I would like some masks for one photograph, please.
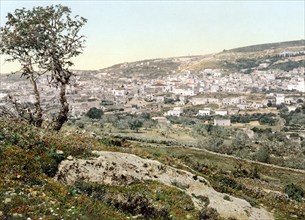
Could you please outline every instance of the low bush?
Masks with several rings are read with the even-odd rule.
[[[218,220],[220,219],[219,214],[216,209],[212,208],[205,207],[200,211],[199,218],[201,220]]]
[[[292,183],[288,184],[287,184],[284,189],[284,194],[285,192],[288,196],[288,197],[300,202],[304,197],[305,194],[303,189],[299,186]]]

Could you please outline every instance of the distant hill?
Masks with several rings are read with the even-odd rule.
[[[288,41],[284,42],[270,43],[254,45],[237,48],[231,49],[227,51],[231,52],[253,52],[260,51],[268,49],[280,48],[293,47],[299,47],[304,46],[305,48],[305,40],[298,40],[294,41]]]
[[[226,50],[218,53],[206,55],[184,57],[162,58],[117,64],[99,71],[111,73],[112,76],[129,78],[133,77],[146,78],[154,78],[154,79],[166,76],[170,74],[178,74],[186,71],[197,72],[206,69],[224,69],[230,72],[242,71],[246,73],[249,73],[256,68],[261,68],[260,64],[267,65],[266,70],[271,69],[281,69],[286,71],[303,66],[304,66],[304,62],[305,40],[297,40],[293,41],[260,44]],[[281,57],[280,54],[284,52],[291,52],[296,53],[287,60],[286,56]]]
[[[88,77],[96,75],[98,73],[108,73],[115,78],[131,78],[136,77],[144,79],[158,79],[170,75],[183,73],[186,71],[199,72],[205,69],[222,69],[231,72],[240,72],[249,73],[255,69],[258,68],[262,69],[262,66],[266,66],[265,70],[272,69],[280,69],[286,71],[305,66],[305,40],[296,40],[293,41],[270,43],[254,45],[226,50],[217,53],[204,55],[192,56],[187,56],[164,58],[160,58],[122,63],[98,70],[92,71],[83,71],[85,70],[75,71],[78,73],[83,73]],[[286,52],[291,52],[295,53],[294,55],[284,56],[279,55]],[[9,78],[14,78],[14,76],[10,76]]]

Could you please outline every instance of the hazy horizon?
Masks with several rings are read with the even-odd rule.
[[[93,70],[100,69],[124,62],[130,62],[149,59],[198,55],[202,55],[219,52],[223,50],[252,45],[305,39],[304,19],[305,20],[304,1],[250,1],[244,2],[238,1],[136,1],[13,1],[1,0],[1,27],[5,22],[7,13],[23,7],[29,9],[35,6],[44,6],[52,4],[61,4],[70,7],[74,15],[79,15],[87,18],[88,22],[81,32],[87,36],[86,47],[83,54],[75,59],[73,69],[86,70]],[[1,55],[0,73],[8,73],[19,69],[19,64],[4,62],[5,57]]]

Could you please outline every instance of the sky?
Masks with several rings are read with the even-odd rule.
[[[278,42],[305,39],[305,0],[296,1],[288,0],[273,1],[269,0],[253,1],[249,0],[223,1],[218,0],[214,1],[155,1],[141,0],[126,1],[78,0],[54,1],[0,0],[1,7],[0,20],[1,27],[5,24],[7,13],[23,7],[30,9],[35,6],[45,6],[53,4],[60,4],[70,7],[74,15],[79,15],[88,19],[88,23],[84,27],[82,32],[87,38],[83,54],[73,60],[75,64],[72,69],[95,70],[110,66],[119,63],[137,61],[146,59],[208,54],[238,47],[264,43]],[[19,64],[3,61],[7,57],[0,55],[0,73],[8,73],[19,69]]]

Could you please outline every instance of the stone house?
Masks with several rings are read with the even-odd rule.
[[[231,124],[231,123],[230,119],[214,119],[214,126],[230,126]]]

